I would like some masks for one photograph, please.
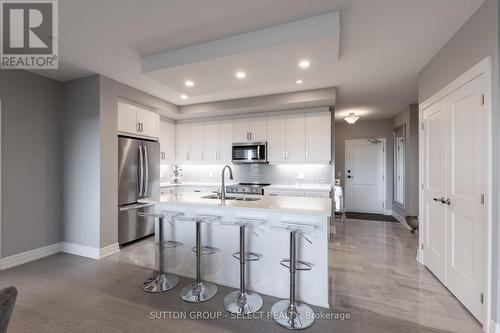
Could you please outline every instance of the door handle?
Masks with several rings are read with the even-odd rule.
[[[144,153],[145,167],[144,186],[144,196],[147,196],[149,179],[149,159],[148,155],[147,146],[144,146]]]
[[[447,205],[451,205],[451,200],[450,199],[446,199],[446,201],[442,203],[446,203]]]
[[[142,145],[139,145],[139,189],[139,197],[142,197],[143,195],[144,183],[144,158],[142,149]]]

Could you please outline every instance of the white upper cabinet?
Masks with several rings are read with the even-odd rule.
[[[205,160],[208,161],[213,162],[218,160],[219,150],[219,123],[216,121],[209,121],[204,124],[205,132]]]
[[[175,124],[169,121],[165,120],[160,120],[160,133],[159,137],[160,143],[160,160],[161,164],[165,164],[172,163],[176,158],[175,151],[176,141]]]
[[[190,160],[191,141],[190,134],[190,124],[176,124],[176,160],[179,162],[185,162]]]
[[[305,115],[306,119],[306,161],[319,162],[331,162],[331,112],[327,111],[328,112],[322,112],[308,113]]]
[[[222,120],[220,121],[213,121],[177,124],[176,135],[177,161],[186,163],[207,162],[213,163],[218,162],[229,162],[232,160],[233,120]]]
[[[268,158],[269,162],[280,162],[285,161],[286,141],[286,117],[282,116],[274,116],[268,118],[268,125],[270,129],[268,137]]]
[[[291,162],[300,162],[305,160],[306,141],[305,118],[305,114],[298,114],[290,115],[286,117],[286,146],[285,157],[286,161]]]
[[[204,123],[192,123],[190,127],[191,149],[190,156],[190,160],[196,162],[203,161],[204,157]]]
[[[233,130],[234,126],[232,120],[223,120],[219,122],[219,154],[218,159],[219,161],[227,163],[232,161],[232,156]]]
[[[242,119],[238,119],[234,120],[234,142],[238,143],[245,142],[266,142],[268,137],[267,118],[265,117],[257,117],[259,118]]]
[[[268,126],[269,130],[268,141],[268,160],[272,163],[297,163],[301,162],[316,163],[329,163],[331,159],[331,116],[330,112],[317,112],[313,113],[306,113],[292,114],[284,116],[273,116],[268,118]]]
[[[134,105],[123,103],[118,103],[118,132],[126,134],[130,134],[134,136],[138,136],[158,139],[160,131],[160,116],[154,112],[142,109]]]

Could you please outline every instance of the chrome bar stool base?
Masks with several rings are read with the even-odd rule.
[[[275,322],[284,327],[291,330],[298,329],[296,330],[303,329],[310,327],[314,323],[315,317],[315,313],[309,305],[302,303],[296,301],[295,306],[292,310],[289,300],[283,300],[274,304],[271,309],[272,315]]]
[[[161,293],[167,291],[176,287],[179,282],[179,278],[177,276],[165,273],[161,274],[159,272],[155,271],[149,279],[144,283],[143,288],[144,292],[155,293]]]
[[[224,301],[224,306],[227,311],[234,314],[244,315],[248,315],[257,312],[261,308],[263,304],[263,300],[260,294],[254,292],[248,291],[243,295],[238,289],[225,296]]]
[[[214,283],[202,281],[201,283],[194,282],[193,284],[186,286],[181,290],[180,295],[181,299],[187,302],[194,303],[198,303],[206,301],[212,298],[216,295],[217,291],[217,287]]]

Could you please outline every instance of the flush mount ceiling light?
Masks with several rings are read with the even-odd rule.
[[[182,96],[181,94],[181,99],[185,100],[188,99],[188,96],[184,94]]]
[[[310,62],[307,60],[303,60],[299,62],[299,66],[302,68],[308,68],[310,66]]]
[[[188,87],[192,87],[194,86],[194,82],[190,80],[186,80],[188,81],[185,81],[185,85]]]
[[[236,77],[240,79],[244,79],[246,77],[246,73],[242,71],[238,71],[236,74]]]
[[[359,116],[356,116],[355,113],[349,113],[349,115],[343,119],[345,120],[345,121],[350,124],[354,124],[359,118]]]
[[[296,84],[302,84],[303,82],[303,81],[299,79],[299,80],[296,81]]]

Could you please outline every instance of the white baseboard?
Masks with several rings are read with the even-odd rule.
[[[384,215],[392,215],[393,213],[393,211],[391,210],[385,210],[384,213]]]
[[[101,259],[112,255],[119,252],[120,250],[119,245],[120,244],[117,243],[101,248],[99,252],[99,259]]]
[[[90,258],[98,260],[116,253],[120,251],[118,243],[113,244],[102,248],[101,249],[82,245],[73,243],[63,243],[62,252],[71,254]]]
[[[496,322],[491,319],[488,321],[488,325],[486,331],[488,333],[500,333],[500,324],[494,323]]]
[[[51,245],[28,251],[0,259],[0,270],[4,270],[46,257],[57,253],[62,250],[62,243],[56,243]]]

